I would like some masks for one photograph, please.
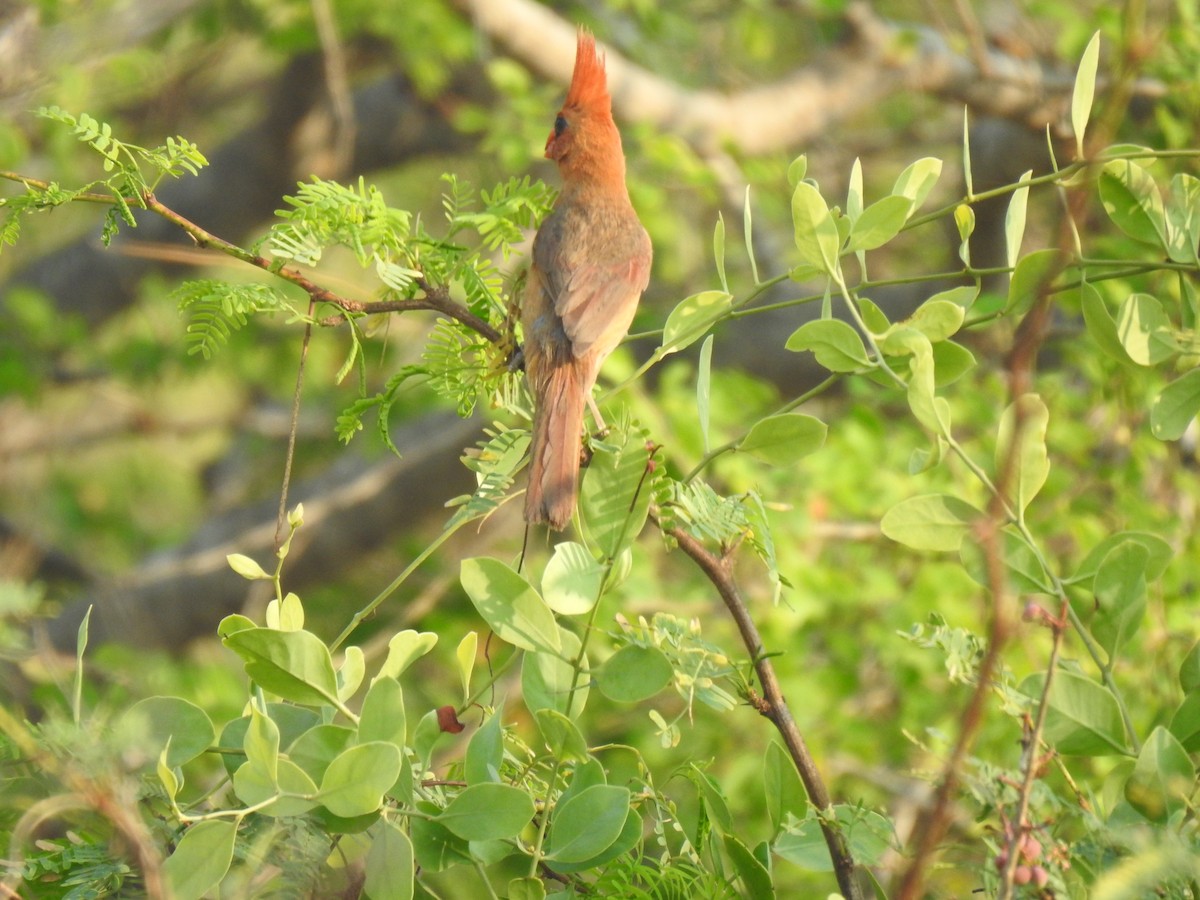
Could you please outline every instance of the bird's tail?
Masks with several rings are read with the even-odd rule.
[[[574,510],[581,453],[581,435],[585,390],[579,367],[571,363],[554,367],[546,380],[544,390],[537,400],[532,442],[529,483],[526,496],[525,519],[530,523],[545,522],[558,531],[565,527]]]

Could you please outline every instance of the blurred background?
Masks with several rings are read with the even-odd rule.
[[[656,246],[653,278],[632,331],[652,333],[681,298],[718,285],[711,240],[718,215],[726,222],[731,292],[744,297],[753,287],[741,241],[747,195],[760,274],[773,277],[793,265],[787,166],[801,153],[830,203],[843,202],[853,160],[861,159],[868,199],[884,195],[905,165],[927,155],[946,161],[928,210],[961,198],[964,107],[969,111],[976,192],[1049,168],[1048,147],[1064,136],[1075,64],[1093,31],[1103,33],[1099,120],[1121,139],[1166,148],[1194,145],[1199,102],[1200,29],[1190,0],[846,3],[840,0],[616,0],[571,3],[527,0],[8,0],[0,8],[0,169],[77,186],[100,176],[96,156],[30,110],[51,104],[110,123],[121,140],[153,147],[174,134],[196,142],[212,163],[198,175],[160,186],[160,200],[217,235],[248,246],[263,234],[288,193],[309,176],[376,183],[390,204],[437,221],[447,172],[481,190],[515,175],[558,181],[541,151],[570,74],[576,24],[586,24],[609,49],[610,85],[627,155],[631,196]],[[80,204],[24,221],[19,242],[0,251],[0,636],[13,666],[12,699],[32,710],[55,700],[42,678],[49,648],[72,651],[82,612],[91,604],[99,703],[174,691],[237,716],[242,671],[214,639],[220,617],[268,600],[225,567],[227,552],[270,560],[302,329],[281,316],[252,321],[211,362],[187,353],[186,322],[167,295],[184,278],[258,279],[261,274],[199,250],[166,223],[145,215],[105,250],[96,207]],[[791,585],[774,608],[765,574],[749,566],[743,577],[804,732],[840,796],[889,807],[901,828],[941,733],[952,733],[966,687],[929,692],[945,661],[899,635],[933,615],[981,631],[979,589],[957,565],[914,556],[878,536],[879,515],[912,491],[907,458],[923,440],[901,397],[857,384],[823,395],[810,410],[832,424],[826,450],[784,470],[732,456],[713,468],[713,482],[728,493],[755,488],[768,499],[781,570]],[[332,636],[427,545],[450,515],[443,505],[475,484],[458,457],[481,437],[487,409],[464,421],[421,386],[406,391],[391,418],[398,458],[368,428],[344,448],[334,434],[338,413],[419,356],[433,316],[414,313],[371,324],[364,382],[335,380],[350,344],[339,328],[317,330],[309,354],[291,498],[309,513],[285,573],[285,584],[304,598],[313,630]],[[1105,361],[1075,355],[1069,309],[1048,348],[1042,392],[1052,398],[1055,501],[1038,511],[1056,554],[1077,560],[1095,535],[1141,522],[1173,534],[1181,553],[1190,549],[1196,489],[1187,451],[1149,438],[1136,389],[1109,396]],[[718,333],[713,358],[713,446],[823,378],[808,357],[783,351],[785,335],[820,311],[804,285],[787,283],[755,302],[786,304],[775,313],[747,316]],[[459,557],[520,552],[519,504],[510,504],[480,528],[457,536],[359,631],[357,643],[408,626],[455,635],[480,625],[456,585]],[[686,473],[703,454],[694,408],[695,352],[672,357],[623,398],[664,445],[667,463]],[[737,654],[710,587],[665,550],[653,565],[638,567],[601,621],[662,611],[703,621],[707,637]],[[713,758],[715,776],[752,816],[764,727],[740,717],[699,719],[660,760]],[[873,277],[958,272],[957,241],[939,222],[905,234],[873,260]],[[968,440],[1007,400],[998,363],[1011,335],[984,328],[970,340],[984,372],[954,408]],[[318,279],[343,295],[370,301],[378,289],[372,273],[334,255],[323,260]],[[979,205],[973,260],[980,268],[999,261],[1004,203]],[[648,719],[601,703],[594,714],[614,740],[653,745]],[[450,702],[449,642],[425,661],[427,706]],[[870,297],[893,313],[912,307],[938,288],[932,280]],[[629,341],[605,370],[616,381],[657,345],[655,335]],[[1188,612],[1160,597],[1155,632],[1169,645]],[[1029,240],[1048,239],[1054,199],[1034,197]],[[1014,743],[1012,724],[999,723],[985,741]],[[1119,74],[1125,96],[1105,95]]]

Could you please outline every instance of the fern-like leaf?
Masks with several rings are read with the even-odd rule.
[[[284,297],[272,287],[261,284],[235,284],[214,280],[187,281],[172,293],[182,312],[186,311],[190,317],[187,332],[188,354],[200,354],[206,359],[210,359],[216,351],[227,342],[231,335],[245,325],[252,314],[263,312],[272,312],[291,309]]]

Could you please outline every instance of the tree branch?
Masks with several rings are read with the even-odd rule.
[[[803,782],[809,798],[818,811],[819,820],[830,854],[841,893],[848,900],[860,900],[863,896],[855,875],[855,864],[844,836],[835,818],[828,790],[789,709],[763,642],[743,600],[733,574],[730,554],[715,555],[690,534],[678,526],[662,529],[676,540],[681,550],[693,560],[717,590],[733,619],[756,670],[763,695],[757,710],[772,722],[779,732]],[[651,516],[661,529],[663,524],[653,509]]]
[[[612,48],[605,48],[608,77],[616,113],[625,120],[649,123],[664,131],[681,135],[706,155],[724,147],[749,156],[813,142],[835,124],[902,90],[918,91],[968,104],[975,113],[1013,119],[1038,130],[1061,121],[1068,107],[1074,80],[1072,67],[1049,68],[1039,60],[1015,57],[996,47],[975,48],[982,56],[960,54],[935,30],[920,25],[895,23],[878,17],[869,3],[858,2],[848,5],[844,17],[852,38],[777,82],[731,94],[710,89],[690,90],[630,62]],[[512,54],[540,74],[565,84],[570,79],[573,63],[575,25],[534,0],[455,0],[456,5]],[[1137,82],[1138,94],[1161,97],[1165,89],[1154,81]]]

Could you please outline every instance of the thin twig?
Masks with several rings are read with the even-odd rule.
[[[348,76],[345,50],[337,32],[336,21],[329,0],[311,0],[314,23],[322,51],[325,82],[329,97],[334,124],[333,133],[333,171],[341,178],[352,170],[357,128]]]
[[[977,532],[984,557],[991,603],[991,616],[987,647],[978,669],[974,689],[961,718],[962,724],[930,806],[919,817],[914,828],[917,844],[897,895],[898,900],[915,900],[922,896],[923,885],[930,862],[948,827],[951,807],[960,780],[962,767],[982,723],[987,697],[992,688],[1003,650],[1010,639],[1016,623],[1016,616],[1005,570],[1002,528],[1011,521],[1023,522],[1020,506],[1008,502],[1010,487],[1018,473],[1022,436],[1027,426],[1028,412],[1022,399],[1031,389],[1037,354],[1047,333],[1052,295],[1050,287],[1062,268],[1054,267],[1042,277],[1036,302],[1018,328],[1008,360],[1009,388],[1013,418],[1012,432],[1006,454],[999,462],[985,518],[978,523]]]
[[[312,336],[312,320],[315,301],[310,298],[308,313],[297,370],[288,436],[275,535],[275,543],[276,551],[280,548],[287,519],[287,501],[293,465],[300,413],[302,390],[307,358]]]
[[[1015,885],[1015,871],[1021,860],[1020,849],[1026,835],[1031,830],[1026,821],[1033,785],[1038,773],[1037,757],[1049,705],[1049,697],[1057,668],[1057,663],[1067,626],[1066,612],[1070,602],[1064,598],[1057,620],[1050,623],[1053,635],[1050,655],[1047,664],[1046,673],[1033,724],[1026,736],[1020,766],[1023,775],[1018,794],[1017,809],[1012,828],[1007,835],[1006,861],[1001,874],[1001,881],[996,900],[1007,900],[1012,897]]]
[[[368,314],[424,310],[442,313],[454,319],[494,343],[501,341],[501,334],[487,322],[450,297],[448,289],[443,286],[431,286],[423,278],[415,281],[426,297],[393,301],[367,302],[352,299],[320,286],[299,270],[254,253],[213,234],[159,201],[152,191],[147,190],[138,196],[123,198],[126,203],[146,209],[167,220],[189,235],[198,247],[214,250],[269,273],[300,288],[316,303],[326,303],[342,309],[344,313],[318,320],[317,325],[328,326],[340,324],[346,320],[346,313]],[[0,178],[43,190],[51,187],[50,182],[0,170]],[[112,195],[95,192],[77,195],[74,200],[110,204],[116,202]]]
[[[842,895],[849,900],[862,900],[863,894],[855,876],[855,863],[844,835],[836,820],[828,791],[818,769],[792,716],[759,633],[742,598],[732,570],[732,559],[730,553],[714,554],[688,532],[676,525],[663,530],[675,539],[682,551],[693,560],[716,588],[732,617],[756,670],[762,690],[761,700],[755,705],[759,712],[773,723],[779,732],[804,784],[810,801],[816,809]],[[661,529],[664,525],[653,508],[650,515]]]

